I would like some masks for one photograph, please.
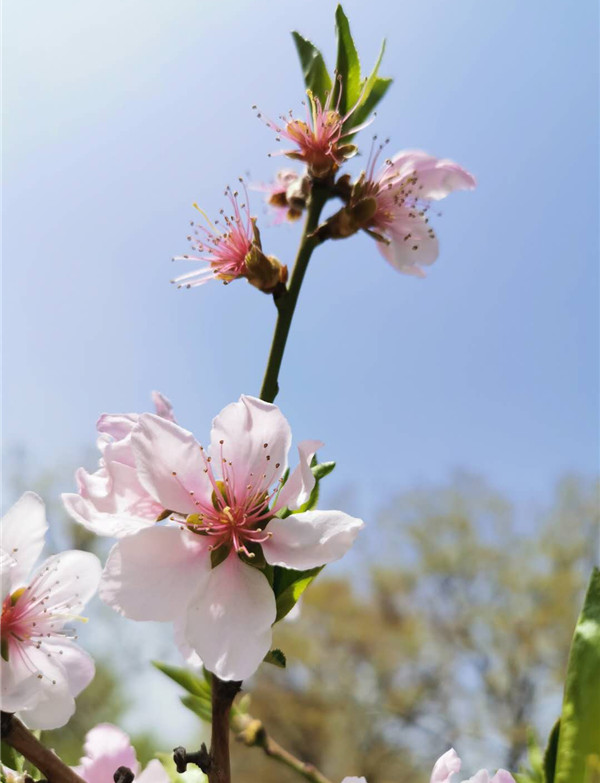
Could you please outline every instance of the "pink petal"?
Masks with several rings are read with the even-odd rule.
[[[422,267],[433,264],[439,253],[439,247],[437,237],[431,237],[427,234],[428,228],[424,218],[417,216],[411,220],[409,227],[404,220],[399,220],[397,224],[391,226],[387,232],[391,240],[389,244],[378,242],[378,247],[381,253],[392,266],[402,273],[420,277],[426,277]],[[411,238],[405,238],[410,232]]]
[[[438,759],[434,766],[430,780],[430,783],[450,783],[450,779],[453,774],[459,772],[461,767],[461,760],[454,749],[452,747]]]
[[[231,555],[211,572],[199,586],[189,605],[185,634],[187,641],[199,654],[208,670],[225,680],[243,680],[254,673],[269,650],[272,637],[271,627],[276,617],[275,600],[272,589],[264,575],[260,571],[241,562],[237,556]]]
[[[416,167],[417,182],[416,187],[419,198],[430,200],[439,200],[444,198],[452,192],[462,190],[473,190],[476,186],[476,180],[471,174],[452,160],[429,157],[428,159],[419,161]]]
[[[286,506],[291,510],[296,510],[309,500],[311,492],[315,485],[315,479],[310,467],[311,462],[317,450],[324,446],[322,442],[315,440],[305,440],[298,445],[299,463],[286,482],[279,495],[277,503],[278,507]]]
[[[81,760],[80,774],[87,783],[105,783],[112,780],[116,769],[121,766],[129,767],[136,776],[136,781],[139,767],[134,749],[127,734],[115,726],[106,723],[98,725],[87,733],[84,748],[85,755]]]
[[[196,509],[194,495],[204,498],[210,502],[212,487],[204,471],[205,465],[199,446],[192,433],[165,419],[152,414],[141,414],[132,436],[132,446],[135,455],[139,480],[152,497],[166,509],[186,514],[194,513]]]
[[[169,399],[158,391],[153,391],[151,396],[154,404],[157,415],[170,421],[175,422],[172,404]]]
[[[262,544],[263,552],[268,563],[294,569],[308,569],[329,563],[340,558],[348,551],[364,523],[359,519],[350,516],[340,511],[329,511],[319,510],[293,514],[283,519],[275,518],[270,521],[267,529],[273,536]]]
[[[499,769],[492,779],[490,783],[516,783],[513,777],[508,771],[503,769]]]
[[[214,420],[211,435],[211,454],[214,459],[220,459],[222,453],[225,459],[232,462],[235,479],[241,485],[256,483],[257,478],[261,479],[265,488],[274,484],[283,474],[287,465],[287,456],[291,443],[291,432],[289,424],[277,406],[262,401],[256,398],[242,395],[239,401],[226,406]]]
[[[43,548],[47,526],[44,503],[38,495],[32,492],[25,492],[3,517],[1,525],[2,536],[1,545],[6,557],[3,567],[3,578],[8,569],[10,584],[9,590],[25,584],[28,576]]]
[[[134,620],[172,621],[186,608],[190,597],[200,581],[206,576],[210,566],[206,540],[176,526],[156,526],[121,539],[110,552],[102,577],[99,593],[102,600],[118,612]]]

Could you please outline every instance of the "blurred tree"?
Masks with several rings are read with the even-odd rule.
[[[250,708],[276,740],[300,758],[315,764],[334,782],[349,774],[365,776],[370,783],[397,783],[428,779],[433,760],[453,744],[475,765],[502,766],[515,770],[526,752],[529,726],[546,731],[558,713],[569,644],[598,541],[598,508],[593,484],[573,477],[560,482],[551,508],[533,521],[519,517],[512,505],[478,478],[458,474],[449,486],[416,490],[397,496],[383,511],[377,524],[363,534],[363,558],[370,580],[320,577],[305,596],[299,621],[279,624],[274,642],[287,653],[289,664],[285,672],[264,667],[255,680]],[[240,748],[235,751],[236,775],[241,783],[259,778],[265,783],[294,781],[294,774],[265,759],[258,751]]]

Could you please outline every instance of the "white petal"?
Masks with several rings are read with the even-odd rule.
[[[3,572],[8,566],[12,588],[25,584],[28,576],[43,548],[45,534],[48,526],[46,520],[44,503],[38,495],[32,492],[25,492],[21,497],[8,511],[2,519],[1,526],[2,540],[1,544],[3,552],[10,560],[3,558]]]
[[[16,654],[11,656],[8,661],[0,658],[0,707],[3,712],[15,712],[35,705],[39,699],[39,681],[37,677],[37,669],[28,664],[23,656]]]
[[[42,645],[47,656],[52,656],[52,660],[63,669],[69,690],[73,697],[78,696],[91,682],[95,674],[95,664],[90,655],[74,643],[68,639],[49,639]]]
[[[236,555],[231,555],[203,580],[189,604],[185,633],[187,641],[198,653],[208,669],[224,680],[243,680],[254,673],[269,650],[272,637],[271,627],[276,617],[275,600],[272,589],[264,575],[259,570],[242,563]]]
[[[310,467],[311,462],[317,450],[325,445],[320,441],[314,440],[305,440],[298,445],[299,463],[286,482],[279,495],[277,504],[280,508],[286,506],[291,510],[295,510],[302,506],[308,500],[316,482]]]
[[[199,446],[192,433],[165,419],[151,414],[142,414],[132,434],[132,444],[137,464],[139,480],[149,493],[166,509],[187,514],[193,513],[196,509],[194,495],[210,500],[212,488],[204,471],[205,465]]]
[[[141,774],[137,775],[135,779],[137,783],[169,783],[170,779],[165,769],[158,759],[153,759],[148,764]]]
[[[97,505],[80,495],[72,493],[62,493],[61,498],[66,510],[74,520],[96,534],[118,538],[132,534],[155,524],[156,515],[152,518],[143,518],[122,512],[111,512],[99,511]]]
[[[362,520],[350,516],[340,511],[331,511],[319,510],[294,514],[284,519],[273,518],[268,524],[267,531],[272,533],[272,537],[262,544],[263,552],[268,563],[298,570],[310,569],[339,559],[347,552],[364,524]]]
[[[390,227],[387,232],[391,241],[387,244],[383,242],[377,242],[379,250],[386,260],[400,272],[419,277],[426,277],[422,267],[433,264],[439,255],[439,246],[437,236],[429,236],[428,231],[429,226],[424,222],[426,218],[416,215],[408,226],[404,215],[399,219],[398,223]],[[410,238],[405,239],[410,232]]]
[[[60,664],[57,656],[48,657],[45,646],[38,647],[28,643],[26,653],[30,667],[42,675],[37,678],[36,698],[34,703],[19,710],[18,715],[31,729],[46,729],[57,728],[64,725],[75,711],[75,704],[64,667]]]
[[[111,607],[127,617],[136,620],[173,621],[184,610],[199,581],[206,575],[210,567],[207,545],[204,539],[176,526],[160,527],[156,526],[121,539],[111,550],[103,573],[99,591],[101,599]]]
[[[214,460],[220,459],[222,454],[225,459],[232,462],[235,479],[240,485],[255,484],[258,479],[264,488],[271,486],[281,477],[287,466],[287,456],[291,443],[291,433],[290,426],[278,407],[253,397],[242,395],[239,401],[226,406],[214,420],[211,432],[211,454]]]
[[[50,557],[41,564],[35,572],[30,582],[32,595],[40,597],[45,593],[44,606],[50,613],[64,614],[65,620],[80,613],[85,605],[96,592],[101,574],[101,565],[99,560],[94,554],[75,550],[69,550]]]

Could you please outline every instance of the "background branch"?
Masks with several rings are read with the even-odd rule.
[[[23,756],[45,775],[49,783],[86,783],[53,752],[42,745],[39,741],[25,726],[21,721],[12,714],[1,712],[2,739]]]

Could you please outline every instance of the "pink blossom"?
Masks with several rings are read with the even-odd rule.
[[[430,202],[440,200],[455,190],[469,190],[475,188],[476,182],[472,175],[453,161],[445,159],[438,159],[421,151],[403,151],[390,160],[378,174],[374,176],[375,155],[366,173],[355,185],[352,199],[356,201],[375,198],[374,213],[367,226],[382,237],[378,248],[390,264],[403,273],[421,277],[426,276],[423,267],[433,264],[438,255],[438,239],[429,222]]]
[[[66,493],[61,496],[66,509],[76,521],[95,533],[114,536],[126,535],[153,524],[163,509],[140,484],[137,475],[131,444],[131,432],[138,419],[138,414],[103,414],[98,421],[97,428],[100,433],[97,444],[102,456],[99,462],[99,469],[90,475],[84,468],[79,468],[75,474],[79,493]],[[155,391],[152,396],[157,414],[166,420],[175,421],[171,403],[164,395]]]
[[[451,783],[451,779],[455,773],[459,772],[461,768],[461,760],[454,749],[451,748],[437,760],[434,766],[430,780],[430,783]],[[514,779],[510,773],[500,768],[492,778],[486,770],[480,770],[472,777],[467,780],[463,780],[462,783],[515,783]]]
[[[0,663],[1,685],[1,709],[7,712],[18,712],[31,728],[51,729],[64,725],[75,710],[74,697],[88,685],[94,674],[93,660],[69,638],[65,623],[78,618],[85,604],[95,593],[100,576],[100,563],[93,554],[76,551],[66,551],[47,559],[27,578],[43,547],[47,526],[43,501],[34,493],[27,491],[2,519],[2,620],[1,635],[2,657]]]
[[[275,224],[279,224],[286,220],[295,221],[299,219],[306,205],[307,193],[305,182],[305,177],[290,169],[282,169],[277,172],[274,182],[263,185],[255,185],[252,189],[264,191],[265,199],[269,206],[275,213]]]
[[[308,90],[305,120],[282,116],[280,124],[266,119],[266,125],[278,134],[278,141],[282,136],[296,145],[295,149],[284,151],[278,154],[285,155],[292,159],[302,161],[306,164],[310,175],[316,178],[324,178],[335,172],[346,160],[356,154],[358,147],[344,140],[369,124],[369,121],[353,128],[347,128],[347,122],[363,99],[362,93],[356,104],[344,116],[339,112],[340,92],[337,105],[333,106],[333,89],[328,95],[324,104]]]
[[[121,766],[127,767],[134,773],[136,783],[169,783],[170,778],[161,763],[157,759],[150,761],[141,773],[135,750],[132,746],[129,737],[125,732],[113,725],[105,723],[98,725],[86,734],[84,749],[85,755],[81,758],[79,766],[73,769],[87,783],[106,783],[113,780],[114,773]]]
[[[304,441],[298,447],[300,463],[282,487],[291,440],[290,426],[277,406],[243,395],[238,402],[226,406],[213,422],[210,450],[207,454],[189,431],[151,414],[141,414],[130,438],[140,483],[160,506],[173,512],[166,525],[153,526],[121,539],[110,553],[99,590],[103,600],[125,616],[138,620],[174,621],[177,638],[199,655],[209,670],[226,680],[240,680],[252,675],[269,649],[276,610],[274,593],[262,569],[248,564],[264,556],[268,564],[301,570],[320,566],[344,556],[364,523],[339,511],[306,511],[281,518],[275,515],[284,509],[297,510],[308,500],[315,481],[309,465],[320,441]],[[210,555],[218,556],[218,563],[213,569]]]
[[[246,192],[246,202],[240,205],[238,201],[238,193],[227,188],[226,193],[232,206],[232,214],[228,215],[221,209],[221,215],[224,227],[220,227],[218,219],[214,225],[196,205],[207,224],[192,224],[194,231],[188,238],[197,254],[192,255],[188,254],[177,257],[173,260],[188,260],[196,262],[206,262],[206,266],[174,278],[171,282],[176,283],[178,288],[184,287],[189,288],[199,286],[215,278],[227,284],[235,279],[247,276],[247,258],[252,248],[255,238],[254,225],[250,214]]]

